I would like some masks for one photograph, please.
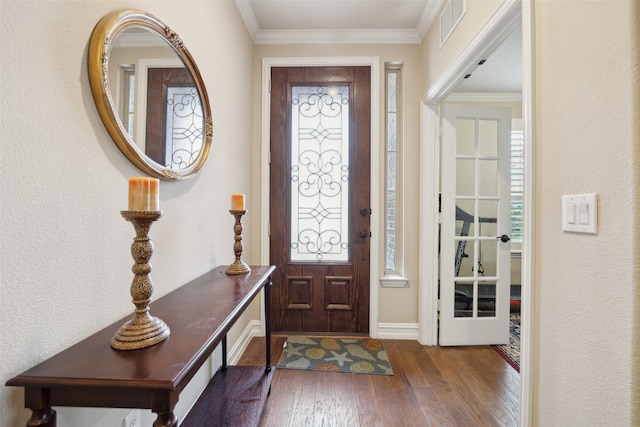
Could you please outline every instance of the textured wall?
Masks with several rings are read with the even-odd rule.
[[[94,26],[103,15],[118,8],[133,7],[150,11],[175,30],[182,38],[198,64],[211,98],[215,137],[209,161],[198,177],[181,182],[160,182],[160,202],[165,216],[150,228],[155,248],[152,263],[156,298],[217,265],[232,262],[233,221],[228,212],[231,192],[251,193],[251,120],[246,118],[252,102],[252,43],[232,1],[126,2],[64,1],[49,2],[1,1],[0,8],[1,90],[2,125],[0,139],[2,156],[0,218],[1,255],[0,282],[1,383],[133,311],[128,289],[132,279],[130,247],[134,234],[133,226],[122,219],[119,212],[127,207],[127,178],[142,174],[118,150],[102,124],[92,98],[86,68],[88,43]],[[127,410],[111,410],[60,408],[57,414],[60,426],[119,426]],[[29,414],[23,407],[23,389],[1,386],[0,426],[25,425]],[[190,404],[188,395],[179,402],[183,411]],[[246,231],[245,246],[251,248],[250,230]]]
[[[537,241],[536,286],[535,375],[536,424],[542,426],[631,426],[631,411],[639,402],[632,402],[632,371],[633,355],[638,353],[638,347],[633,347],[634,331],[633,317],[634,299],[638,294],[637,261],[637,235],[638,163],[637,102],[638,85],[637,52],[634,48],[634,1],[536,2],[536,121],[536,155]],[[564,234],[561,229],[561,195],[598,192],[599,204],[598,235]]]

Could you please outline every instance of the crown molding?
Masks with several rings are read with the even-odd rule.
[[[260,30],[259,25],[252,8],[248,0],[235,0],[236,7],[237,7],[244,22],[246,27],[250,34],[253,40],[255,41]]]
[[[255,44],[363,44],[420,44],[420,39],[416,30],[259,30],[254,40]]]
[[[422,40],[431,26],[438,16],[440,10],[445,1],[446,0],[433,0],[428,2],[421,16],[416,29],[420,40]]]
[[[449,102],[522,102],[522,93],[519,92],[515,93],[451,93],[445,100]]]
[[[331,30],[261,30],[249,0],[234,0],[236,6],[255,44],[354,44],[419,44],[422,38],[436,17],[443,0],[437,0],[429,2],[423,13],[416,29],[360,30],[337,29]]]

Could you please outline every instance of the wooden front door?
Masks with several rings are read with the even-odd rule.
[[[272,319],[274,332],[320,332],[365,334],[369,333],[370,236],[370,67],[296,67],[292,68],[273,68],[271,77],[270,262],[276,266],[272,296]]]

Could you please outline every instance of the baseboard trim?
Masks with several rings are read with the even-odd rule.
[[[378,323],[378,339],[418,340],[418,323]],[[228,352],[228,363],[232,365],[237,363],[253,338],[263,336],[261,332],[261,322],[258,320],[251,320],[236,342]]]
[[[251,320],[240,336],[236,342],[228,352],[228,362],[231,366],[237,364],[239,360],[253,338],[258,336],[262,336],[261,331],[261,322],[258,320]]]
[[[378,338],[381,339],[418,340],[418,331],[419,327],[418,323],[378,323]]]

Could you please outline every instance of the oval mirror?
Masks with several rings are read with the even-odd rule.
[[[128,9],[113,12],[100,19],[92,34],[88,54],[88,67],[90,84],[97,108],[107,130],[119,148],[132,163],[151,176],[167,180],[179,180],[193,176],[201,169],[208,156],[213,130],[209,101],[203,81],[194,60],[178,35],[154,16],[139,10]]]

